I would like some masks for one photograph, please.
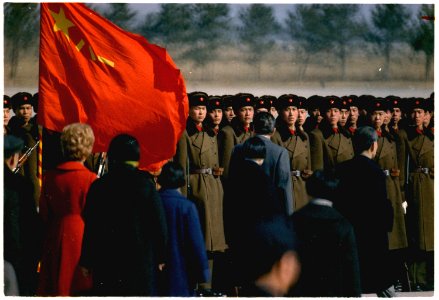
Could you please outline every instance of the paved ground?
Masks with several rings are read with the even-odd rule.
[[[403,297],[407,298],[418,297],[433,297],[434,295],[434,291],[425,291],[421,292],[401,292],[397,293],[397,297]],[[376,294],[363,294],[362,297],[376,297]]]

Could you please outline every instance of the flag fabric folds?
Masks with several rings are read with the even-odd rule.
[[[96,140],[93,152],[106,152],[112,138],[121,133],[127,133],[137,138],[141,147],[140,167],[152,171],[158,170],[165,162],[175,154],[176,145],[185,127],[188,110],[188,102],[183,77],[164,48],[148,43],[146,39],[138,35],[124,31],[81,3],[41,3],[39,79],[39,98],[38,123],[48,129],[60,132],[66,125],[76,122],[88,123],[93,129]]]

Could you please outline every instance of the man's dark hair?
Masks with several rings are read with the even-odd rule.
[[[265,159],[266,155],[266,149],[265,144],[261,139],[261,138],[255,136],[250,138],[244,142],[242,150],[243,157],[249,159]]]
[[[22,139],[13,135],[5,135],[4,138],[4,159],[8,159],[8,158],[12,157],[13,154],[18,153],[23,149],[24,145],[24,143]]]
[[[275,119],[270,113],[266,112],[261,112],[257,114],[255,114],[253,121],[254,130],[256,134],[260,134],[264,135],[273,133],[275,128]]]
[[[162,168],[162,170],[159,176],[157,181],[162,188],[172,189],[176,189],[181,187],[185,185],[185,176],[183,168],[177,163],[173,162],[167,162]]]
[[[137,140],[133,136],[126,134],[120,134],[113,138],[110,144],[108,152],[108,156],[109,162],[114,163],[119,163],[127,161],[140,161],[140,148]]]
[[[355,134],[352,139],[353,141],[353,145],[356,153],[360,153],[366,150],[370,149],[373,143],[377,141],[378,140],[378,136],[376,132],[376,130],[369,126],[362,126],[364,127],[360,127],[356,130]]]
[[[333,171],[325,170],[316,170],[312,175],[306,182],[306,190],[309,195],[315,198],[327,199],[332,201],[334,200],[335,192],[337,188],[339,183],[339,179],[335,175]]]

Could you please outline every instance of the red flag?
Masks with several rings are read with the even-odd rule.
[[[177,142],[184,130],[188,113],[188,102],[183,77],[164,48],[149,43],[141,36],[124,31],[81,3],[41,3],[41,9],[39,91],[38,123],[51,130],[62,132],[63,127],[74,122],[88,123],[93,129],[96,138],[94,152],[106,152],[112,138],[121,133],[131,134],[138,139],[141,147],[140,167],[153,171],[158,169],[175,154]]]

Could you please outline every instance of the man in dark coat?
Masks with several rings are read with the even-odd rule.
[[[15,114],[10,120],[8,124],[11,133],[19,137],[24,141],[25,149],[33,148],[39,140],[38,127],[36,123],[36,119],[32,118],[34,101],[32,99],[32,95],[26,92],[19,92],[11,97],[12,106]],[[40,187],[38,177],[38,149],[34,149],[25,162],[19,172],[24,176],[31,181],[33,189],[33,195],[36,207],[38,205],[40,194]]]
[[[387,197],[384,173],[374,160],[378,146],[378,135],[372,127],[365,126],[358,128],[353,138],[354,146],[358,153],[354,158],[338,165],[336,171],[340,180],[338,195],[340,195],[340,199],[335,204],[337,209],[350,221],[354,228],[357,244],[360,267],[362,293],[375,293],[379,296],[393,296],[394,292],[392,282],[392,278],[389,274],[390,268],[388,257],[388,233],[392,230],[393,212],[391,204]]]
[[[306,182],[307,193],[314,198],[305,206],[292,214],[291,218],[299,243],[299,255],[301,263],[301,275],[290,295],[297,297],[361,297],[359,262],[353,226],[333,207],[333,200],[335,203],[337,198],[334,193],[338,185],[339,181],[333,174],[327,171],[317,170]]]
[[[161,285],[160,296],[182,297],[187,296],[195,296],[195,292],[196,284],[210,281],[210,274],[206,250],[204,240],[197,209],[194,203],[182,195],[179,189],[185,185],[185,175],[182,167],[175,162],[167,162],[163,167],[158,179],[158,183],[161,187],[159,193],[165,209],[168,228],[168,246],[166,254],[166,264],[163,279]]]
[[[84,213],[85,226],[80,264],[83,273],[86,277],[91,272],[93,279],[93,294],[100,296],[157,296],[157,272],[163,268],[166,252],[167,229],[164,209],[157,191],[148,176],[137,168],[140,157],[139,145],[135,137],[123,134],[115,137],[110,144],[108,153],[109,163],[109,172],[93,183],[88,193]]]
[[[22,140],[12,135],[7,135],[4,139],[4,224],[3,230],[4,236],[4,260],[11,264],[16,274],[20,293],[21,296],[31,296],[35,295],[37,280],[37,270],[38,260],[41,253],[41,236],[42,224],[38,216],[32,194],[32,183],[20,174],[14,174],[12,170],[17,166],[19,154],[24,144]]]

